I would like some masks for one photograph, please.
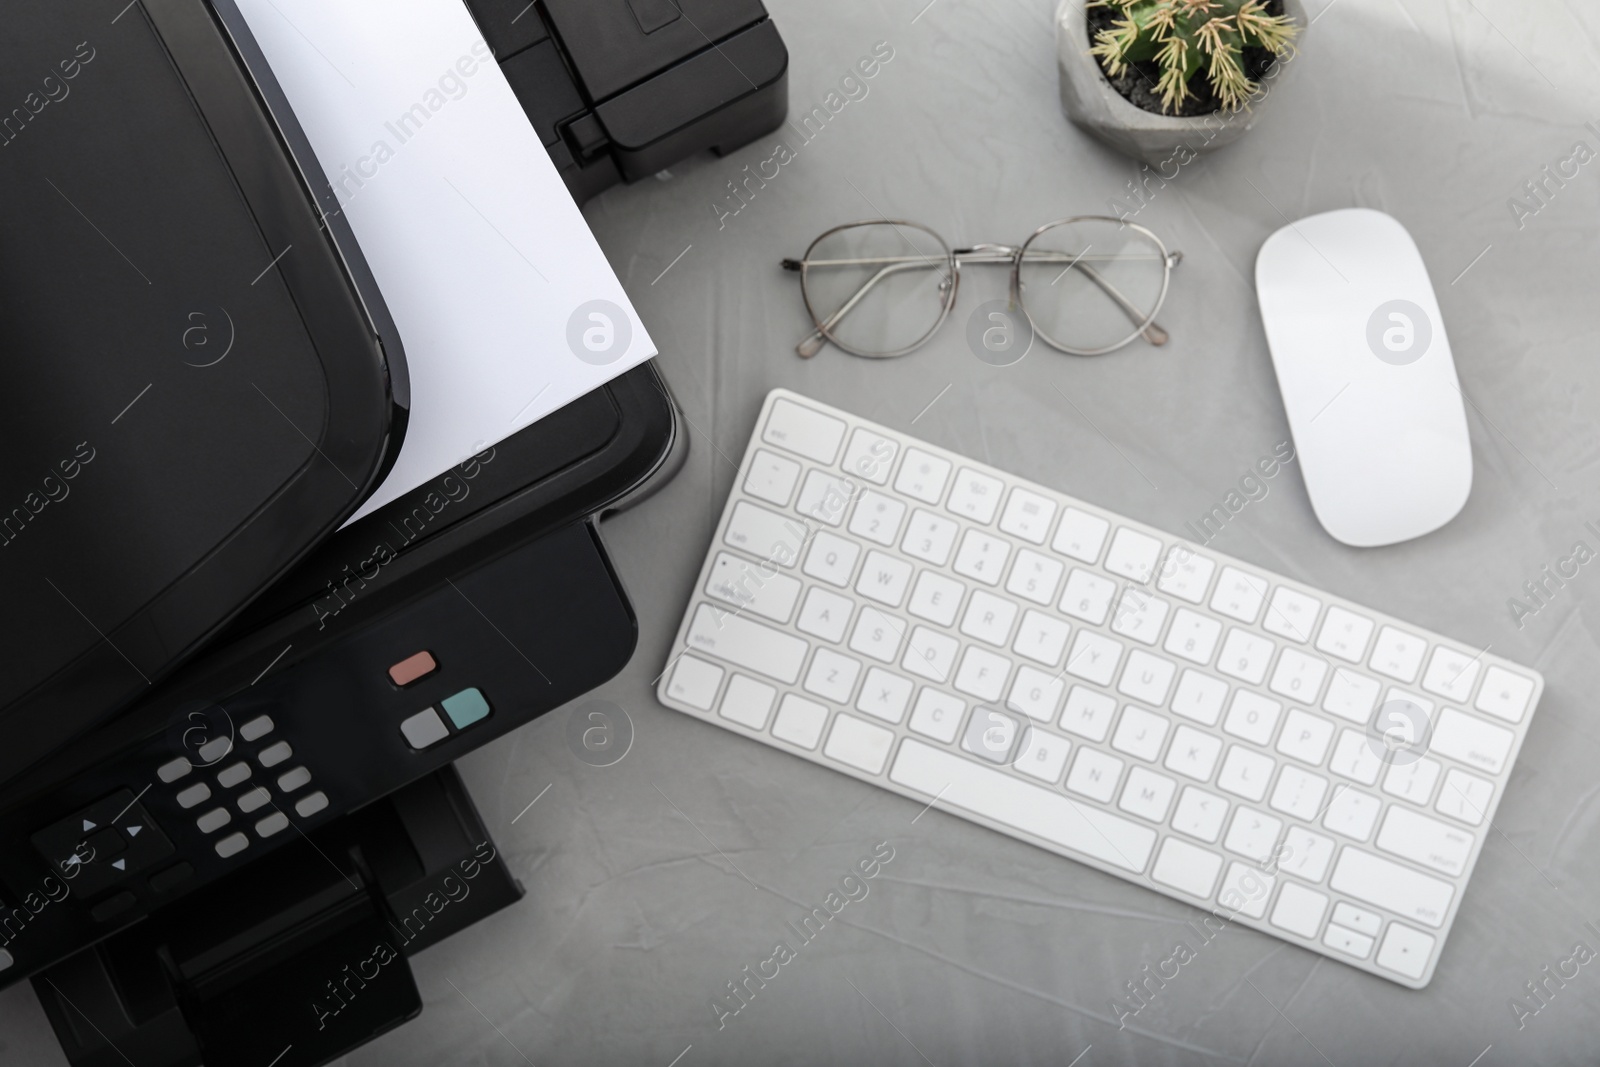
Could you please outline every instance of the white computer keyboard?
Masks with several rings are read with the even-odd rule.
[[[768,395],[657,692],[667,706],[1155,890],[1415,989],[1428,984],[1544,685],[1540,674],[783,389]]]

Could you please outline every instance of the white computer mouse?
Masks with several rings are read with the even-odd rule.
[[[1256,284],[1264,327],[1310,500],[1321,525],[1338,541],[1361,548],[1407,541],[1437,529],[1459,513],[1471,492],[1472,460],[1463,400],[1446,331],[1423,260],[1410,234],[1392,216],[1369,209],[1342,209],[1304,218],[1273,233],[1263,244],[1256,261]]]

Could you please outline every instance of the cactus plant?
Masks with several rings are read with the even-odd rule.
[[[1090,52],[1099,59],[1108,76],[1115,78],[1135,64],[1153,61],[1160,73],[1155,88],[1165,112],[1174,113],[1194,94],[1190,82],[1202,71],[1222,110],[1232,112],[1241,109],[1257,87],[1246,69],[1245,48],[1260,48],[1275,58],[1289,52],[1300,29],[1286,14],[1271,14],[1266,0],[1090,0],[1089,8],[1110,8],[1117,16],[1110,26],[1097,31]]]

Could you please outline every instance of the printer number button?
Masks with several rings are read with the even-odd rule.
[[[247,742],[254,742],[274,730],[275,724],[269,715],[261,715],[243,724],[239,731],[241,738]]]
[[[294,792],[309,783],[311,779],[311,775],[308,769],[302,766],[289,771],[279,777],[277,784],[280,791],[286,794]]]
[[[201,815],[196,821],[197,826],[203,833],[210,834],[225,825],[231,820],[231,815],[226,808],[215,808]]]
[[[248,814],[270,803],[271,799],[271,794],[265,786],[258,786],[238,797],[237,804],[242,813]]]
[[[300,798],[295,804],[295,812],[303,818],[312,816],[327,808],[329,802],[325,793],[317,791]]]
[[[280,741],[262,750],[258,756],[258,760],[263,768],[270,768],[286,761],[293,755],[292,747],[286,742]]]
[[[288,817],[281,812],[274,812],[256,823],[255,830],[260,837],[265,838],[275,835],[288,827],[289,823]]]
[[[420,751],[426,749],[448,737],[448,729],[434,708],[430,707],[404,720],[400,725],[401,732],[412,748]]]
[[[202,782],[193,785],[179,792],[176,797],[178,804],[186,810],[194,807],[210,798],[211,792],[209,786]]]
[[[215,849],[217,854],[223,858],[229,858],[244,850],[249,845],[249,839],[242,833],[236,832],[216,842]]]
[[[251,776],[251,768],[247,763],[242,762],[231,765],[217,774],[218,785],[225,789],[230,789],[241,784]]]
[[[187,759],[180,757],[160,766],[157,771],[158,778],[164,783],[169,784],[178,780],[190,773],[192,767]]]

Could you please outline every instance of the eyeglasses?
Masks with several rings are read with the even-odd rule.
[[[945,321],[956,300],[962,265],[1010,265],[1010,304],[1021,308],[1037,337],[1066,354],[1090,356],[1113,352],[1140,337],[1152,345],[1165,345],[1169,334],[1154,320],[1166,296],[1172,268],[1181,261],[1182,253],[1168,250],[1156,235],[1142,226],[1105,216],[1078,216],[1040,226],[1021,246],[982,244],[954,250],[931,228],[903,220],[861,221],[830,229],[816,239],[801,260],[784,259],[783,268],[800,274],[803,298],[816,328],[796,349],[801,358],[811,358],[829,341],[850,354],[870,358],[895,358],[924,345]]]

